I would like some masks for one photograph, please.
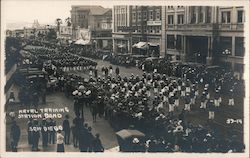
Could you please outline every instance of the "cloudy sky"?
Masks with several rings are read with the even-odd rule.
[[[64,0],[49,0],[51,1],[45,0],[46,1],[38,0],[33,1],[29,0],[3,0],[2,3],[2,15],[1,15],[4,20],[4,22],[9,23],[19,23],[17,22],[24,23],[32,23],[36,19],[42,24],[52,24],[54,23],[56,18],[67,19],[65,18],[70,17],[71,4],[72,5],[100,5],[104,7],[112,8],[112,3],[106,3],[102,1],[97,2],[95,1],[78,1],[72,0],[74,1]]]

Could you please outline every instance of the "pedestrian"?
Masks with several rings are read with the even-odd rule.
[[[98,76],[98,70],[96,69],[94,69],[94,77],[97,78]]]
[[[105,75],[105,68],[103,64],[102,66],[102,70],[101,68],[102,74],[104,77]]]
[[[75,139],[73,139],[74,141],[74,147],[78,147],[79,141],[80,130],[83,124],[83,120],[78,116],[80,115],[76,115],[76,116],[73,120],[74,127],[73,125],[74,128],[72,129],[75,131],[72,131]]]
[[[95,100],[94,100],[90,110],[91,110],[92,118],[93,118],[93,122],[96,122],[96,118],[98,113],[97,101]]]
[[[27,127],[28,139],[28,144],[31,145],[32,145],[33,137],[32,130],[31,130],[33,126],[33,122],[31,118],[30,117],[27,123]]]
[[[13,120],[14,122],[16,115],[13,109],[11,109],[9,113],[9,116],[12,122]]]
[[[56,126],[56,120],[55,122],[52,118],[48,119],[51,121],[48,123],[49,129],[50,127],[49,134],[49,144],[55,144],[55,131],[54,127]]]
[[[12,152],[17,152],[18,143],[20,138],[21,133],[19,125],[17,125],[16,121],[13,121],[12,124],[10,132],[11,148]]]
[[[100,96],[98,96],[98,101],[97,106],[100,119],[104,114],[104,99]]]
[[[93,68],[91,66],[89,69],[89,77],[92,77],[93,75]]]
[[[71,127],[72,134],[73,138],[73,146],[76,147],[77,147],[77,141],[78,137],[77,139],[76,127],[74,123]]]
[[[117,77],[120,73],[120,71],[119,67],[116,67],[115,73],[116,71],[116,75]]]
[[[113,70],[112,65],[110,65],[109,68],[109,74],[112,78]]]
[[[58,130],[57,135],[57,152],[64,152],[65,151],[64,146],[64,137],[61,132],[61,130]]]
[[[87,135],[86,138],[87,152],[92,152],[93,150],[93,143],[94,137],[92,133],[92,128],[90,127],[88,127]]]
[[[33,132],[31,133],[33,133],[33,137],[31,138],[33,138],[32,151],[39,151],[38,144],[39,144],[40,132],[39,128],[38,121],[39,120],[35,119],[34,120]]]
[[[191,106],[191,100],[190,95],[188,92],[185,97],[185,105],[184,109],[187,111],[191,111],[191,109],[190,104]]]
[[[217,90],[215,91],[214,100],[214,104],[217,109],[220,105],[220,99],[219,90]]]
[[[213,121],[215,117],[215,110],[214,101],[211,99],[209,102],[208,107],[209,113],[208,120],[209,120]]]
[[[202,94],[200,99],[201,99],[200,109],[206,109],[207,100],[206,96],[206,92],[204,91]]]
[[[229,98],[228,105],[230,106],[234,106],[234,93],[233,89],[230,89],[229,94]]]
[[[87,138],[88,129],[88,125],[86,122],[82,128],[81,127],[79,141],[79,146],[80,152],[87,152],[87,140],[86,142]]]
[[[46,104],[46,88],[44,86],[41,91],[42,100],[42,104]]]
[[[175,100],[173,92],[170,92],[169,96],[170,94],[169,99],[169,112],[170,116],[173,116],[175,103]]]
[[[32,99],[32,103],[35,108],[36,109],[37,109],[39,100],[39,97],[36,91],[34,94],[33,92]]]
[[[47,118],[43,118],[41,125],[42,130],[41,128],[42,140],[42,145],[43,147],[47,147],[48,145],[48,131],[47,126],[48,128],[48,123],[46,119]]]
[[[94,140],[93,141],[93,151],[96,152],[104,152],[104,148],[100,139],[100,135],[98,132],[95,136]]]
[[[64,136],[64,140],[65,144],[71,144],[69,143],[70,137],[70,124],[68,118],[69,120],[69,115],[67,115],[66,114],[65,119],[63,122],[63,126]]]
[[[13,89],[10,91],[9,101],[11,102],[15,102],[15,97]]]

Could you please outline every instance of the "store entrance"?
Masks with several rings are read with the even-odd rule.
[[[188,62],[192,62],[205,64],[206,63],[206,59],[208,50],[208,37],[198,36],[188,36],[187,39],[186,43],[187,47],[186,49],[187,49],[186,59]]]

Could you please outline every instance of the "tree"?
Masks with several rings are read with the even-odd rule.
[[[67,24],[67,26],[71,26],[71,18],[69,17],[65,19],[65,21]]]
[[[62,20],[59,18],[57,18],[55,22],[56,22],[57,27],[57,31],[59,32],[60,35],[60,25],[62,24]]]

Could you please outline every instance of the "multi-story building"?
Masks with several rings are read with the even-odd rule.
[[[79,31],[79,29],[88,29],[91,33],[91,41],[95,44],[97,48],[102,49],[109,49],[109,51],[112,47],[112,9],[106,8],[104,8],[100,6],[72,6],[71,13],[71,17],[73,32],[73,39],[77,40],[75,39],[79,36],[77,34]]]
[[[9,37],[24,37],[24,30],[20,29],[15,29],[17,30],[6,30],[6,36]]]
[[[24,30],[24,38],[39,38],[43,39],[48,33],[51,29],[54,29],[55,31],[56,27],[57,26],[47,25],[40,25],[38,21],[39,20],[34,20],[33,25],[32,23],[32,27],[24,27],[23,32]]]
[[[23,31],[24,29],[24,38],[35,38],[35,28],[29,27],[31,28],[25,27],[24,27]]]
[[[114,6],[113,11],[113,20],[114,18],[113,27],[113,51],[117,53],[138,53],[138,48],[140,49],[144,47],[146,48],[139,51],[141,53],[150,55],[154,50],[155,54],[159,53],[159,49],[161,41],[161,10],[162,12],[161,6]]]
[[[170,56],[175,60],[181,60],[185,62],[195,62],[207,64],[221,64],[232,67],[236,71],[243,72],[243,59],[245,51],[244,46],[244,23],[245,19],[244,14],[244,8],[241,6],[229,6],[225,7],[221,6],[129,6],[123,5],[125,6],[113,6],[113,51],[116,53],[133,53],[135,48],[141,47],[160,46],[153,51],[160,51],[160,56]],[[152,55],[150,49],[144,49],[148,51],[143,54]]]
[[[113,51],[114,53],[121,52],[121,53],[126,52],[131,52],[132,48],[132,41],[131,36],[132,30],[130,29],[131,23],[130,17],[131,7],[129,6],[123,5],[121,6],[114,6],[112,11],[113,27],[112,35],[113,41]]]
[[[162,39],[162,45],[161,54],[167,54],[172,55],[183,61],[189,61],[210,64],[214,63],[219,64],[223,63],[232,66],[237,72],[243,72],[244,41],[244,8],[239,6],[239,7],[197,6],[166,6],[162,8],[162,32],[163,30]]]

